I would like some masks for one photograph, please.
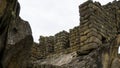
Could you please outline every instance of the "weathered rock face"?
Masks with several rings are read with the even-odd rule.
[[[0,0],[0,68],[26,68],[30,60],[30,52],[31,46],[33,42],[32,34],[30,26],[28,22],[23,20],[19,17],[20,7],[20,6],[17,0]]]
[[[120,57],[118,54],[118,48],[120,44],[120,1],[113,1],[113,2],[103,6],[99,3],[98,2],[94,2],[90,0],[86,2],[79,6],[80,11],[80,25],[72,29],[71,28],[69,32],[63,31],[58,33],[53,36],[46,37],[42,36],[40,38],[40,42],[39,44],[35,43],[33,44],[33,41],[31,29],[27,21],[22,20],[19,16],[20,6],[17,0],[0,0],[0,68],[120,68]],[[32,47],[32,52],[31,49],[31,45],[33,45]]]
[[[46,57],[44,59],[42,58],[33,62],[33,66],[39,68],[51,68],[49,67],[56,68],[120,68],[120,57],[118,54],[118,48],[120,44],[120,25],[119,27],[120,21],[120,1],[116,1],[116,0],[111,3],[107,3],[109,4],[103,6],[98,2],[94,2],[90,0],[86,2],[79,6],[80,18],[80,25],[74,28],[69,31],[70,33],[65,34],[63,33],[58,33],[58,37],[56,34],[54,37],[55,41],[51,42],[51,45],[53,42],[54,48],[54,52],[47,54],[46,50],[42,50],[44,51],[44,53],[40,53]],[[46,46],[49,44],[45,44],[43,45],[42,43],[46,43],[46,41],[41,42],[43,41],[40,39],[46,40],[45,39],[44,37],[43,37],[39,39],[41,40],[38,46],[41,46],[41,48],[47,48]],[[58,43],[63,43],[63,44],[57,44],[57,46],[54,44],[56,40],[56,36],[58,41]],[[62,41],[60,40],[64,40],[68,42],[68,44],[67,45]],[[65,49],[61,47],[66,46],[68,47]],[[59,52],[59,48],[61,48],[60,50]],[[64,44],[66,45],[62,45]],[[45,55],[46,54],[48,55]]]

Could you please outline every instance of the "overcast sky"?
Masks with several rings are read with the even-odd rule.
[[[17,0],[19,1],[21,6],[21,10],[20,14],[21,18],[29,22],[31,26],[33,34],[34,40],[36,42],[38,42],[39,36],[42,35],[46,36],[53,35],[63,30],[69,31],[69,29],[74,28],[72,27],[78,26],[80,22],[79,21],[79,11],[78,6],[82,3],[88,0]],[[114,0],[92,0],[94,1],[98,1],[102,4],[105,4],[109,2],[111,2]]]

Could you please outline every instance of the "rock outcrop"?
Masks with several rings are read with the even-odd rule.
[[[120,6],[120,1],[114,1],[105,5],[102,5],[98,2],[93,2],[92,0],[88,0],[88,1],[84,3],[79,6],[80,18],[80,25],[70,30],[69,32],[63,31],[59,33],[57,33],[54,37],[53,35],[51,40],[50,38],[52,37],[45,37],[41,36],[40,38],[40,42],[37,46],[41,47],[38,49],[39,48],[34,49],[39,53],[37,54],[33,54],[37,56],[35,57],[31,57],[35,59],[32,62],[33,66],[39,68],[62,68],[120,68],[120,58],[118,53],[118,49],[120,44]],[[40,57],[45,57],[43,58],[38,58]],[[34,47],[36,47],[35,45]],[[50,49],[49,47],[50,45]],[[56,67],[57,66],[59,67]]]
[[[30,52],[33,41],[32,34],[30,26],[28,22],[23,20],[19,17],[20,7],[20,6],[17,0],[0,0],[0,68],[27,68],[28,65],[30,61]]]
[[[90,0],[84,3],[79,6],[80,18],[80,25],[75,27],[68,32],[66,31],[62,31],[58,33],[53,36],[49,36],[43,37],[45,36],[40,36],[40,42],[38,43],[33,43],[32,33],[31,30],[30,26],[28,22],[23,20],[19,17],[20,7],[20,6],[17,0],[0,0],[0,68],[120,68],[120,55],[118,54],[118,50],[120,43],[120,1],[116,1],[116,0],[111,3],[105,4],[107,5],[102,5],[98,2],[94,2]]]

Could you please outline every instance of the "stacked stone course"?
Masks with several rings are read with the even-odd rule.
[[[45,52],[43,52],[46,57],[50,52],[48,51],[52,50],[52,53],[50,54],[63,53],[61,52],[65,53],[64,52],[66,53],[65,49],[67,49],[67,52],[79,51],[76,53],[81,54],[86,54],[90,52],[90,51],[95,49],[99,47],[102,43],[107,42],[108,42],[112,39],[115,38],[116,34],[120,31],[118,31],[119,18],[118,16],[119,16],[120,13],[118,9],[117,2],[109,3],[106,5],[102,7],[102,5],[98,2],[94,2],[93,4],[93,1],[88,1],[79,6],[80,10],[79,10],[81,18],[80,16],[80,22],[81,22],[79,26],[74,27],[74,28],[69,30],[69,33],[65,31],[62,31],[54,35],[52,39],[48,39],[47,37],[43,37],[44,36],[41,37],[40,38],[40,43],[39,45],[43,46],[42,48],[46,50],[42,50]],[[44,38],[44,40],[42,40],[42,37]],[[112,9],[115,9],[113,12]],[[48,41],[53,40],[50,42]],[[110,7],[112,8],[107,8]],[[118,18],[116,19],[117,16]],[[113,23],[114,22],[116,23]]]
[[[80,43],[80,37],[79,26],[77,26],[72,29],[70,29],[69,42],[70,40],[70,47],[72,52],[78,50]]]
[[[72,68],[84,68],[82,67],[89,68],[120,68],[120,65],[116,65],[116,63],[120,63],[120,61],[117,61],[120,59],[118,53],[118,48],[120,44],[120,7],[120,1],[114,1],[111,3],[105,4],[107,5],[102,5],[98,2],[94,2],[91,0],[88,1],[84,3],[79,6],[80,18],[80,25],[75,27],[74,28],[69,30],[69,32],[63,31],[56,34],[55,35],[53,39],[54,39],[53,48],[54,51],[49,54],[44,56],[48,56],[45,58],[54,57],[57,55],[60,55],[68,53],[76,52],[79,59],[77,63],[76,63],[75,59],[70,64],[69,63],[67,67]],[[41,44],[46,42],[45,40],[43,43],[41,39],[39,45],[44,46],[41,48],[45,48],[46,49],[46,47],[48,44],[48,43],[43,45]],[[46,50],[44,51],[43,49],[44,53],[45,54],[47,54],[47,52]],[[71,66],[75,66],[76,67],[71,67]],[[50,44],[52,43],[51,41]],[[72,64],[73,62],[73,65],[71,65]]]
[[[58,32],[60,33],[55,34],[55,43],[54,48],[55,52],[59,53],[63,51],[65,49],[69,47],[69,33],[65,31],[61,31],[63,32]]]

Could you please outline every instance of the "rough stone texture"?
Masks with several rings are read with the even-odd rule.
[[[80,25],[72,29],[70,29],[69,33],[65,34],[63,33],[59,33],[54,36],[55,41],[54,42],[54,43],[58,42],[56,47],[56,44],[52,44],[54,45],[54,52],[48,55],[43,59],[37,60],[32,62],[32,64],[34,67],[43,68],[50,68],[50,67],[51,66],[55,66],[51,68],[120,68],[120,57],[118,54],[118,48],[120,44],[120,5],[120,1],[116,1],[116,0],[112,2],[102,6],[99,2],[93,2],[92,0],[88,0],[88,1],[84,3],[79,6],[80,18]],[[64,43],[64,39],[65,40],[69,42],[66,49],[60,47],[67,46],[61,43]],[[40,40],[40,43],[38,44],[42,45]],[[45,52],[44,52],[45,54],[47,53]],[[59,67],[56,67],[57,66]]]
[[[33,43],[31,51],[32,55],[31,53],[31,60],[34,61],[38,60],[43,57],[46,57],[41,55],[43,55],[42,52],[43,52],[41,46],[40,47],[38,43]]]
[[[120,68],[120,55],[118,55],[118,48],[120,44],[120,1],[116,1],[116,0],[103,6],[98,2],[94,2],[91,0],[89,0],[79,6],[80,18],[80,25],[75,27],[68,32],[64,31],[58,32],[60,33],[55,34],[55,36],[49,36],[43,37],[45,36],[40,36],[40,42],[38,43],[33,43],[33,41],[31,29],[27,21],[22,20],[19,16],[20,6],[17,0],[0,0],[0,68]],[[32,49],[31,47],[32,44]]]
[[[20,7],[19,2],[18,4],[17,0],[0,0],[0,68],[26,68],[28,66],[30,59],[30,52],[33,41],[31,29],[28,22],[23,20],[19,17]]]
[[[55,52],[59,52],[58,53],[65,49],[69,47],[69,33],[65,31],[64,31],[57,33],[55,36],[55,45],[54,46]]]

